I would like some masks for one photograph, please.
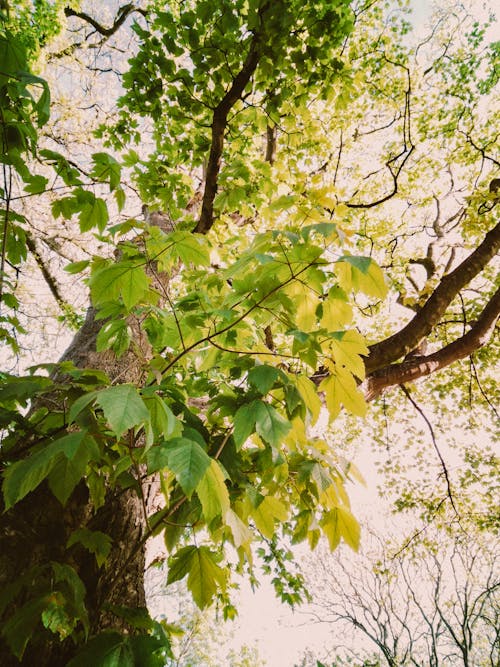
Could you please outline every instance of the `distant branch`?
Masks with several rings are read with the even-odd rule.
[[[459,514],[455,504],[453,492],[450,477],[446,463],[442,454],[438,446],[437,441],[432,424],[422,409],[414,399],[408,389],[404,385],[400,385],[401,389],[414,408],[420,415],[424,421],[430,433],[431,439],[442,469],[446,484],[447,490],[447,496],[457,517],[459,518]]]
[[[77,11],[69,7],[64,8],[64,12],[67,17],[73,16],[81,19],[90,25],[100,34],[105,37],[109,37],[118,31],[130,14],[136,12],[146,17],[147,13],[146,11],[134,6],[131,2],[128,4],[124,5],[118,9],[114,22],[111,27],[107,28],[96,21],[93,17],[86,13]]]
[[[49,289],[57,303],[61,307],[71,309],[69,305],[62,296],[59,290],[59,287],[54,277],[47,266],[36,246],[35,241],[30,234],[26,230],[26,246],[34,258],[49,288]]]

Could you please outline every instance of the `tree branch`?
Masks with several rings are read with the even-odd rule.
[[[236,75],[230,88],[215,108],[213,114],[211,147],[206,171],[205,188],[203,196],[200,218],[194,230],[198,233],[205,233],[213,226],[213,205],[217,190],[217,186],[224,143],[224,136],[227,125],[227,117],[231,109],[240,98],[245,88],[256,69],[261,55],[260,51],[261,33],[255,32],[251,41],[249,51],[240,72]],[[259,11],[261,19],[269,4],[265,3]]]
[[[130,14],[136,12],[146,16],[146,12],[130,3],[129,3],[119,8],[114,21],[111,27],[107,28],[103,26],[87,13],[77,11],[69,7],[65,7],[64,12],[67,17],[73,16],[82,19],[93,27],[97,32],[105,37],[109,37],[115,33],[122,25]]]
[[[49,289],[57,303],[62,309],[71,312],[72,308],[68,302],[63,298],[60,292],[59,287],[54,277],[51,273],[40,253],[37,248],[34,238],[25,230],[26,238],[26,246],[33,256],[49,288]]]
[[[442,278],[440,283],[428,300],[408,324],[396,333],[382,341],[370,346],[370,353],[365,362],[367,374],[371,374],[381,368],[385,374],[388,365],[404,356],[416,347],[424,338],[428,336],[444,314],[450,303],[457,295],[474,277],[480,273],[500,249],[500,223],[487,233],[482,243],[453,271]],[[469,334],[476,329],[476,325]],[[435,355],[430,355],[429,359]]]
[[[500,313],[500,287],[489,301],[474,325],[466,334],[434,353],[424,357],[416,357],[400,364],[390,365],[375,371],[368,375],[362,385],[366,400],[371,401],[381,394],[383,390],[388,387],[414,381],[437,371],[460,359],[465,358],[487,343],[494,329]]]

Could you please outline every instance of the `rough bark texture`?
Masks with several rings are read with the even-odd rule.
[[[2,533],[0,541],[0,580],[2,588],[30,571],[51,561],[66,562],[74,568],[84,582],[87,591],[86,602],[89,615],[91,634],[110,628],[127,629],[123,621],[110,612],[101,614],[100,608],[104,600],[109,604],[145,607],[145,596],[143,580],[145,562],[142,541],[143,531],[142,512],[139,498],[130,491],[109,495],[104,506],[95,513],[89,501],[86,488],[82,485],[77,488],[64,509],[44,483],[2,517]],[[63,667],[74,654],[75,646],[71,640],[61,641],[47,630],[36,643],[30,641],[20,663],[4,643],[0,642],[0,664],[4,667],[24,666],[29,667]],[[106,532],[113,540],[112,552],[104,568],[98,569],[94,556],[82,548],[75,548],[65,555],[65,546],[70,533],[82,526]],[[43,579],[51,573],[34,571],[34,578]],[[28,600],[17,599],[15,604],[19,607]]]
[[[0,517],[0,589],[34,569],[53,561],[66,562],[74,568],[86,586],[86,603],[89,615],[91,634],[107,629],[128,630],[126,623],[111,612],[102,611],[102,604],[145,607],[144,575],[145,557],[143,540],[145,524],[141,498],[132,490],[109,490],[103,507],[96,511],[90,503],[86,486],[81,483],[75,490],[64,509],[49,489],[45,482]],[[95,351],[96,338],[103,321],[95,321],[95,309],[89,308],[85,322],[61,360],[71,360],[79,367],[99,368],[121,382],[137,382],[143,379],[140,360],[132,351],[118,360],[109,352],[100,354]],[[22,665],[33,667],[63,667],[76,651],[71,639],[61,643],[55,635],[47,631],[39,644],[29,643],[20,664],[0,639],[0,666],[7,667]],[[77,546],[66,552],[66,542],[74,530],[82,526],[104,532],[112,538],[112,550],[104,568],[98,568],[94,556],[84,549]],[[49,576],[45,571],[34,575],[38,577]],[[18,599],[15,604],[20,607],[26,600]],[[140,336],[135,342],[144,342]],[[138,330],[132,321],[131,328]],[[0,508],[3,513],[3,505],[0,499]],[[140,352],[147,355],[147,349]]]

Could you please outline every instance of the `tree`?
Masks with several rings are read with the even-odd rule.
[[[319,622],[332,624],[335,640],[340,642],[345,656],[354,656],[359,662],[372,660],[374,648],[380,664],[389,666],[416,665],[436,666],[447,664],[484,667],[498,665],[500,646],[498,628],[500,608],[500,581],[498,575],[498,551],[481,535],[463,535],[452,538],[444,532],[434,530],[419,542],[397,552],[388,544],[387,535],[372,535],[371,546],[356,560],[338,552],[333,556],[316,558],[311,572],[314,618]]]
[[[222,623],[219,610],[212,608],[201,611],[196,606],[184,582],[178,582],[174,585],[165,586],[166,577],[162,569],[150,568],[147,574],[148,580],[145,588],[149,588],[148,599],[150,607],[156,616],[166,614],[170,624],[175,624],[176,635],[172,641],[175,658],[167,660],[166,667],[188,667],[195,665],[238,667],[264,667],[265,663],[260,657],[257,647],[244,644],[238,645],[234,640],[234,634],[230,623]]]
[[[474,354],[475,373],[487,375],[495,351],[489,340],[500,309],[493,262],[500,243],[500,229],[495,223],[497,191],[489,188],[498,164],[491,154],[495,128],[482,101],[493,100],[498,46],[483,45],[484,29],[461,9],[443,15],[429,38],[406,50],[399,40],[409,27],[397,5],[388,13],[377,3],[307,0],[197,2],[122,6],[108,28],[85,10],[65,8],[65,17],[79,21],[101,40],[114,36],[134,11],[138,46],[123,77],[118,113],[98,131],[113,155],[99,149],[81,164],[38,139],[38,130],[48,122],[49,94],[45,81],[30,71],[49,34],[27,51],[21,29],[31,5],[2,14],[0,92],[3,151],[2,336],[16,350],[21,302],[15,279],[29,251],[53,288],[58,285],[31,236],[32,225],[19,207],[29,197],[47,198],[52,216],[80,234],[92,233],[110,249],[67,266],[72,275],[86,274],[92,302],[79,332],[59,363],[32,369],[26,376],[4,375],[1,394],[3,498],[0,538],[2,664],[77,665],[112,659],[128,664],[162,664],[170,648],[165,627],[150,620],[144,609],[144,545],[151,535],[162,533],[170,553],[168,582],[184,579],[201,609],[217,598],[228,606],[229,548],[236,549],[239,570],[252,572],[252,547],[260,542],[286,578],[286,566],[275,543],[280,535],[315,546],[323,533],[333,550],[341,540],[357,549],[360,529],[350,510],[344,482],[357,472],[321,438],[310,438],[307,428],[317,421],[323,402],[333,421],[343,409],[361,417],[381,391],[432,374]],[[119,212],[126,202],[125,182],[132,183],[142,201],[163,215],[109,220],[109,195]],[[63,25],[62,4],[40,1],[33,9],[49,11],[49,25]],[[397,300],[406,314],[402,328],[391,313]],[[480,381],[477,405],[489,399]],[[462,30],[447,36],[458,15]],[[435,350],[415,351],[428,338]]]

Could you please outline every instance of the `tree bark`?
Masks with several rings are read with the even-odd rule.
[[[37,590],[53,573],[46,566],[53,561],[66,563],[74,568],[86,587],[86,604],[89,617],[90,635],[112,628],[120,631],[133,631],[121,618],[102,608],[103,604],[145,608],[144,576],[145,560],[144,536],[146,527],[141,497],[133,490],[108,489],[104,505],[96,511],[91,502],[85,485],[80,482],[64,508],[58,501],[45,482],[6,512],[1,498],[0,502],[0,591],[4,590],[7,585],[25,576],[30,578],[28,589]],[[118,360],[110,352],[96,353],[96,337],[103,323],[95,320],[95,310],[90,307],[85,322],[60,360],[71,360],[77,367],[98,368],[119,381],[136,383],[142,379],[142,361],[131,351]],[[63,667],[75,653],[77,648],[71,638],[61,642],[59,637],[46,629],[36,642],[29,642],[20,663],[12,654],[5,641],[0,638],[0,666],[5,667],[23,666],[30,667]],[[68,538],[74,530],[82,527],[107,533],[112,541],[111,553],[103,567],[98,567],[94,555],[78,545],[66,550]],[[30,599],[28,593],[15,599],[15,605],[8,606],[6,617],[23,606]],[[138,322],[132,322],[136,343],[142,344],[142,352],[147,356],[145,341],[138,332]]]

